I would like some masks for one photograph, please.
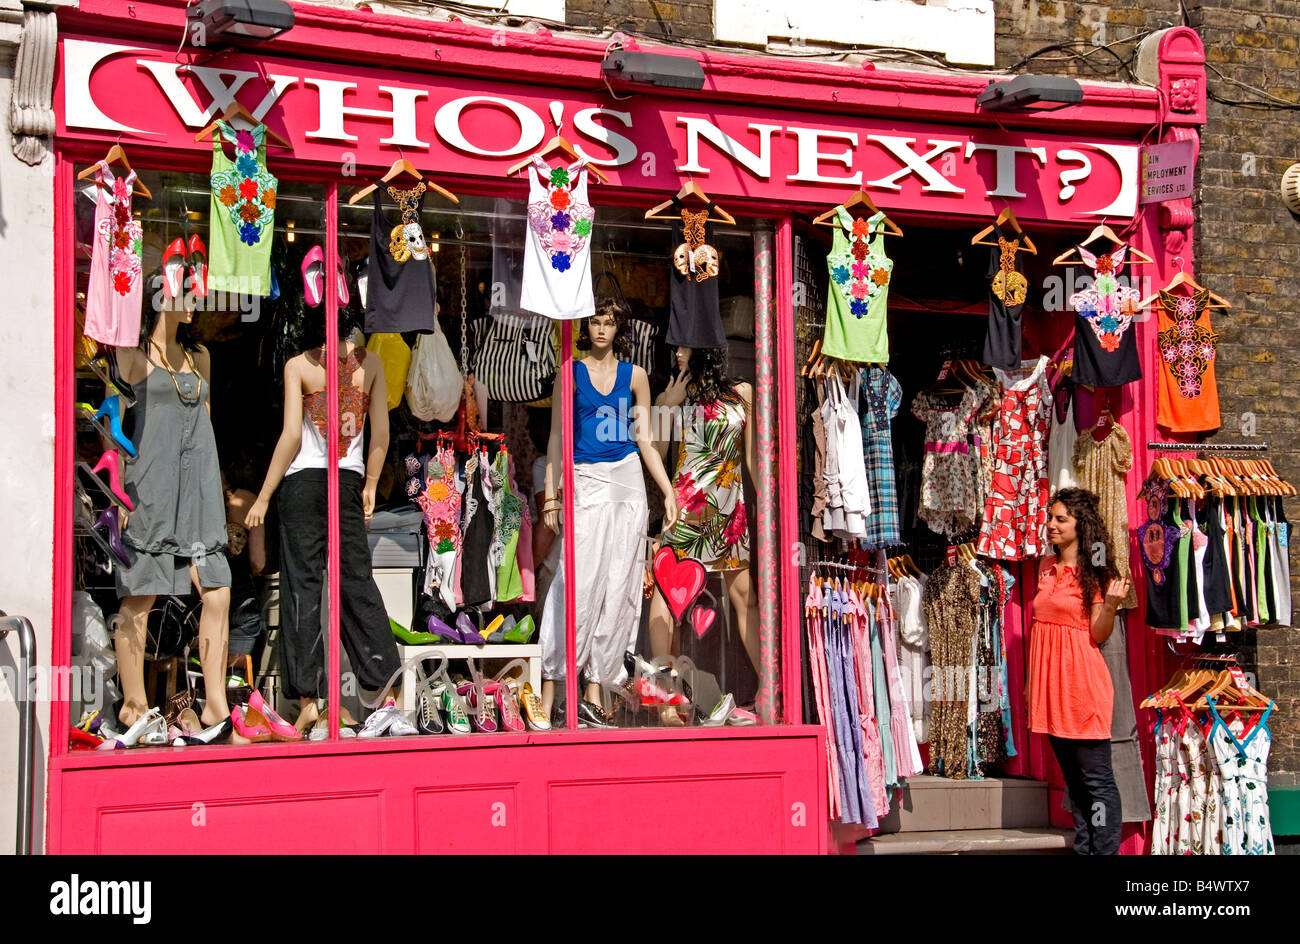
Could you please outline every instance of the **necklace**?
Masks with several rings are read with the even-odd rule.
[[[171,369],[162,349],[151,338],[151,344],[159,357],[159,366],[167,372],[172,380],[178,396],[182,402],[189,403],[197,402],[201,396],[203,379],[196,369],[187,350],[181,348],[183,356],[191,371],[198,378],[198,389],[192,397],[188,397],[183,394],[180,388],[176,372]]]

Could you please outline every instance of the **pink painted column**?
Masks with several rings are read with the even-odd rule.
[[[565,319],[561,324],[560,359],[562,423],[562,545],[564,576],[565,634],[565,715],[567,729],[577,730],[578,681],[576,673],[576,601],[573,493],[573,387],[572,356],[573,322]]]
[[[755,322],[755,359],[756,365],[754,419],[756,426],[756,467],[755,471],[757,550],[758,571],[757,580],[760,646],[759,683],[756,710],[764,724],[777,723],[781,703],[779,662],[781,618],[777,567],[778,537],[777,462],[776,429],[772,419],[775,414],[776,345],[773,330],[773,257],[771,228],[765,220],[756,224],[754,236]]]
[[[340,589],[339,469],[337,461],[328,461],[327,466],[327,535],[328,545],[327,568],[328,602],[328,741],[339,741],[340,656],[339,645],[341,604]],[[337,291],[325,291],[325,324],[327,415],[336,418],[339,412],[338,355],[338,312]],[[330,274],[339,272],[338,233],[338,187],[335,181],[327,185],[326,196],[325,271]],[[327,457],[338,456],[338,422],[329,422],[327,426]]]
[[[788,448],[779,450],[777,456],[779,479],[786,487],[777,489],[781,557],[778,562],[780,575],[781,687],[783,698],[782,722],[793,724],[802,723],[801,628],[799,577],[799,545],[797,467],[795,446],[797,442],[795,338],[795,317],[793,301],[793,235],[791,218],[785,217],[777,222],[776,237],[775,294],[777,378],[782,378],[777,393],[777,419],[778,441],[789,444]]]

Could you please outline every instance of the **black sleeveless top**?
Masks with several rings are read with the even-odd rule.
[[[373,196],[374,205],[367,272],[368,278],[365,323],[365,333],[385,332],[402,333],[407,332],[430,333],[434,330],[436,288],[427,240],[420,224],[420,214],[425,188],[421,182],[413,189],[386,188],[401,209],[401,221],[395,224],[386,217],[382,209],[381,187],[376,187]]]
[[[1180,598],[1186,591],[1186,583],[1181,573],[1177,547],[1180,535],[1172,507],[1173,498],[1163,486],[1152,486],[1143,496],[1147,504],[1147,521],[1136,530],[1142,566],[1146,576],[1147,625],[1153,628],[1178,629],[1182,627]]]
[[[670,312],[665,341],[671,347],[684,346],[692,349],[723,348],[728,345],[720,314],[718,281],[720,257],[712,242],[714,229],[706,222],[713,204],[697,212],[675,203],[681,214],[681,222],[673,222],[670,267]]]
[[[1023,266],[1019,257],[1021,234],[1017,233],[1007,241],[995,224],[993,231],[1000,245],[991,250],[988,275],[990,279],[989,314],[983,357],[984,364],[1006,370],[1019,368],[1021,362],[1022,342],[1022,313],[1027,294],[1027,282],[1023,274]]]
[[[1204,595],[1207,609],[1211,615],[1226,613],[1232,611],[1232,598],[1225,542],[1226,537],[1221,518],[1223,511],[1221,498],[1211,497],[1207,502],[1203,513],[1198,515],[1198,524],[1209,539],[1205,558],[1204,569],[1205,580]]]

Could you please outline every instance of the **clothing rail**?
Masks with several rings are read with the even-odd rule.
[[[1229,444],[1207,443],[1202,444],[1165,442],[1148,442],[1147,449],[1155,451],[1241,451],[1262,452],[1268,450],[1268,443],[1233,443]]]

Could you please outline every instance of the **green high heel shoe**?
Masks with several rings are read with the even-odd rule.
[[[503,634],[504,640],[509,643],[528,644],[536,631],[536,626],[533,616],[529,614],[518,620],[514,626]]]
[[[390,617],[389,621],[392,634],[398,641],[405,645],[415,646],[436,644],[441,642],[441,637],[425,632],[413,632],[399,624]]]

